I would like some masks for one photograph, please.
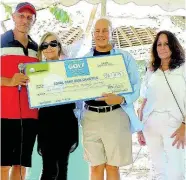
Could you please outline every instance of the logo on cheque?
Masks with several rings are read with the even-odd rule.
[[[85,76],[89,75],[90,74],[89,71],[88,65],[86,59],[78,59],[76,60],[69,60],[64,62],[66,71],[67,77]]]
[[[69,64],[68,67],[70,69],[74,69],[83,68],[84,66],[84,61],[83,63],[73,64]]]

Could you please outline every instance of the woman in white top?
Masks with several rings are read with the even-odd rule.
[[[138,133],[138,140],[141,145],[147,144],[155,170],[157,180],[184,180],[185,169],[184,168],[184,162],[185,130],[186,108],[186,79],[185,56],[184,51],[174,34],[168,31],[160,31],[156,37],[152,47],[152,59],[150,64],[150,68],[148,68],[144,82],[141,91],[141,95],[143,98],[140,114],[140,118],[144,124],[144,131]]]

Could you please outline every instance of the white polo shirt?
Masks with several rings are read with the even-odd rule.
[[[168,85],[165,78],[164,73],[159,68],[158,70],[154,72],[150,71],[147,71],[141,90],[141,97],[146,98],[147,100],[143,112],[143,121],[146,121],[148,117],[153,111],[160,112],[168,112],[174,117],[180,121],[184,121],[181,113],[174,98]],[[182,66],[171,71],[169,70],[165,71],[165,74],[172,90],[182,111],[186,117],[186,68],[185,64]]]

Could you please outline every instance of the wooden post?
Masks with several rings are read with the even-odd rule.
[[[107,0],[102,0],[101,3],[101,16],[106,16],[106,6]]]
[[[87,38],[90,32],[91,28],[93,24],[94,19],[97,11],[98,5],[99,4],[95,5],[94,5],[91,13],[89,19],[86,29],[85,34],[86,38]]]

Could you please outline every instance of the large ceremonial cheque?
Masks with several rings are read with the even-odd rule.
[[[65,104],[73,102],[80,100],[87,100],[94,99],[98,97],[101,97],[102,93],[111,93],[120,94],[129,93],[133,92],[126,68],[124,58],[122,54],[118,54],[116,55],[89,57],[52,61],[25,64],[25,74],[30,77],[30,81],[27,86],[29,101],[30,108],[37,108],[47,106],[51,106],[59,104]]]

